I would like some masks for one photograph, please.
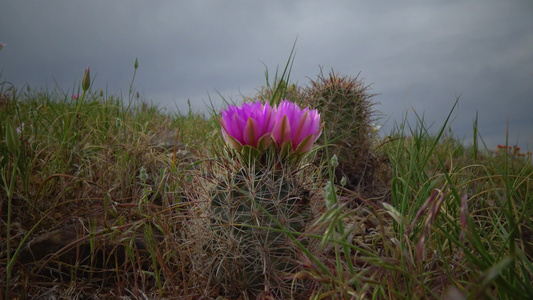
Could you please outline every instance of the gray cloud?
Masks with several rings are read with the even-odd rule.
[[[519,137],[522,146],[533,147],[533,119],[529,114],[533,106],[533,31],[533,4],[527,0],[510,2],[490,1],[451,1],[443,2],[409,1],[387,3],[366,1],[271,1],[257,2],[243,1],[221,2],[215,1],[191,2],[161,1],[154,2],[132,1],[56,1],[43,2],[15,1],[0,3],[0,41],[8,45],[0,52],[1,79],[10,81],[19,86],[29,84],[33,87],[53,87],[56,83],[64,89],[71,89],[82,77],[85,66],[90,65],[92,74],[96,74],[95,87],[126,94],[133,71],[133,62],[138,56],[140,66],[136,79],[135,87],[153,102],[171,108],[187,109],[186,100],[191,99],[194,109],[203,109],[209,93],[217,105],[222,102],[215,89],[225,96],[238,100],[240,92],[250,96],[264,81],[264,63],[272,73],[286,62],[294,40],[298,37],[292,79],[303,86],[316,77],[322,65],[327,72],[332,68],[342,75],[360,75],[379,95],[374,99],[382,104],[377,107],[385,116],[400,121],[405,113],[412,116],[411,108],[424,115],[428,123],[441,124],[459,95],[461,100],[452,125],[459,137],[469,136],[477,110],[482,134],[491,147],[505,142],[505,126],[508,117],[512,143]]]

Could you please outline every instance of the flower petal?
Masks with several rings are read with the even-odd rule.
[[[305,153],[310,151],[315,141],[314,135],[312,134],[309,135],[303,139],[294,151],[297,153]]]
[[[311,120],[308,115],[308,111],[305,111],[303,115],[299,116],[298,123],[294,124],[295,129],[293,133],[292,134],[292,138],[294,146],[298,146],[298,145],[304,138],[310,134],[312,134],[310,126]]]
[[[253,147],[257,145],[256,133],[258,126],[257,121],[251,117],[249,117],[247,121],[246,125],[244,128],[243,134],[243,138],[245,145],[249,145]]]
[[[284,142],[290,140],[291,128],[288,118],[285,114],[280,121],[279,121],[274,124],[273,135],[275,141],[279,148],[280,147],[281,147]]]
[[[264,134],[257,142],[257,148],[263,150],[267,148],[272,144],[273,139],[271,134]]]
[[[243,145],[237,140],[230,135],[225,134],[223,130],[223,135],[226,142],[233,148],[238,151],[239,151],[242,149]]]

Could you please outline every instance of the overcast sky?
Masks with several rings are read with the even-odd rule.
[[[378,109],[388,121],[383,129],[386,134],[395,121],[400,122],[405,115],[414,116],[413,110],[424,115],[427,123],[439,128],[459,95],[459,103],[452,126],[456,136],[468,142],[477,110],[482,137],[492,147],[505,143],[506,120],[509,119],[510,144],[518,143],[523,147],[533,149],[533,2],[528,0],[516,1],[481,0],[477,1],[310,1],[140,1],[128,0],[12,1],[0,0],[0,42],[7,45],[0,52],[1,81],[10,81],[20,88],[26,84],[36,88],[53,88],[57,85],[65,91],[70,91],[80,82],[85,66],[90,65],[95,89],[107,89],[109,93],[127,95],[135,58],[140,62],[134,85],[145,99],[164,107],[186,111],[189,98],[195,110],[205,110],[209,95],[216,105],[223,103],[217,91],[225,97],[240,101],[239,92],[250,97],[264,82],[265,64],[271,73],[285,65],[296,37],[295,59],[291,75],[292,81],[304,86],[317,76],[322,66],[326,72],[332,69],[342,75],[359,75],[367,85],[371,83]]]

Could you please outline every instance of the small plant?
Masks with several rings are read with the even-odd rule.
[[[324,121],[328,124],[326,128],[327,136],[330,140],[331,146],[330,154],[338,155],[339,165],[336,169],[336,178],[338,183],[344,175],[346,179],[346,188],[364,187],[372,182],[376,165],[376,156],[373,150],[374,133],[373,124],[375,117],[372,99],[373,95],[368,93],[369,86],[364,85],[358,77],[340,76],[332,71],[327,77],[321,72],[316,80],[311,82],[310,86],[303,91],[303,104],[321,110]],[[325,158],[325,151],[320,151],[316,160],[320,161]]]
[[[312,177],[301,163],[302,156],[310,151],[321,131],[320,116],[316,110],[301,109],[294,103],[285,100],[273,108],[267,103],[245,103],[238,107],[233,105],[222,111],[220,122],[224,139],[232,149],[226,149],[227,155],[219,156],[215,167],[218,171],[210,197],[208,212],[212,239],[208,252],[218,279],[228,295],[244,293],[251,297],[265,296],[288,297],[292,292],[283,288],[291,285],[287,275],[298,273],[298,245],[302,243],[296,237],[303,232],[312,217],[311,196]],[[292,293],[303,292],[302,288],[295,288]]]

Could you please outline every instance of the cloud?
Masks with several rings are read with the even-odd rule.
[[[26,83],[38,87],[59,85],[67,90],[81,80],[85,66],[90,65],[92,74],[96,74],[95,85],[113,92],[127,91],[133,72],[133,61],[138,57],[139,63],[135,86],[149,99],[164,106],[186,109],[189,98],[196,109],[201,109],[210,96],[218,104],[223,103],[215,89],[225,96],[238,100],[240,92],[250,95],[264,82],[265,64],[272,75],[277,66],[283,67],[297,36],[296,53],[291,78],[303,86],[316,77],[322,65],[326,72],[332,69],[342,75],[360,75],[372,89],[381,105],[376,108],[399,122],[405,113],[413,109],[425,115],[430,122],[442,123],[456,99],[460,95],[459,109],[454,116],[458,135],[468,136],[477,110],[483,128],[494,141],[501,138],[502,121],[509,117],[510,127],[532,144],[533,120],[528,114],[532,107],[533,52],[532,2],[466,1],[432,2],[422,1],[397,2],[355,1],[281,1],[253,2],[241,0],[229,3],[212,1],[196,2],[159,1],[151,3],[140,1],[56,1],[43,2],[1,2],[0,7],[0,40],[8,45],[0,54],[2,77],[20,86]]]

